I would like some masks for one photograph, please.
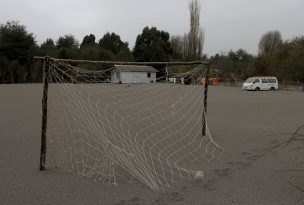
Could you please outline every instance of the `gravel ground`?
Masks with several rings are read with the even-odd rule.
[[[36,84],[26,84],[22,85],[0,85],[0,204],[134,204],[152,204],[156,205],[167,204],[304,204],[304,193],[290,184],[304,187],[303,173],[295,170],[304,170],[303,153],[302,144],[293,143],[288,146],[279,146],[269,152],[269,150],[284,141],[288,140],[292,134],[300,125],[304,124],[304,93],[290,91],[260,92],[252,92],[242,91],[238,88],[226,87],[215,87],[211,86],[208,98],[208,115],[210,131],[217,142],[226,150],[220,159],[209,162],[207,168],[205,163],[197,164],[207,174],[202,181],[190,181],[176,186],[164,193],[154,192],[147,188],[137,188],[127,184],[123,185],[108,187],[61,171],[55,167],[51,167],[45,172],[38,172],[39,163],[41,116],[41,103],[42,85]]]

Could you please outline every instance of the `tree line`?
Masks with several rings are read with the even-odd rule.
[[[223,53],[212,56],[209,59],[213,68],[220,71],[220,77],[225,76],[236,77],[243,80],[251,76],[267,76],[265,75],[275,76],[280,80],[287,80],[304,82],[304,36],[300,36],[287,40],[283,40],[280,32],[276,30],[277,31],[269,31],[261,36],[258,46],[258,55],[254,56],[250,54],[243,49],[239,49],[235,51],[232,50],[227,53]]]
[[[298,80],[304,82],[304,35],[288,40],[283,41],[280,31],[270,31],[262,35],[258,46],[258,55],[253,55],[241,48],[235,51],[231,50],[227,53],[220,53],[209,57],[203,53],[204,37],[204,32],[200,24],[200,13],[201,7],[197,0],[191,0],[189,4],[190,21],[189,31],[183,35],[170,35],[168,32],[160,30],[155,27],[145,27],[137,37],[134,48],[131,50],[128,43],[123,41],[117,33],[105,33],[102,38],[98,40],[94,34],[87,34],[80,43],[72,34],[64,35],[55,40],[48,38],[38,46],[33,33],[29,32],[25,26],[16,21],[9,21],[0,25],[0,83],[33,83],[42,81],[42,72],[41,65],[33,63],[33,56],[48,56],[63,59],[76,59],[118,61],[180,61],[203,60],[209,60],[213,70],[218,71],[213,73],[214,77],[222,77],[244,79],[251,76],[260,75],[270,75],[278,77],[280,80],[284,79],[294,81]]]
[[[134,48],[131,50],[127,42],[122,41],[119,35],[115,33],[106,33],[101,39],[97,40],[94,34],[87,34],[80,43],[72,34],[64,35],[55,40],[50,38],[47,39],[39,46],[34,38],[34,34],[28,31],[25,26],[16,21],[9,21],[0,25],[0,83],[13,83],[42,82],[42,69],[40,64],[33,64],[33,56],[49,56],[54,58],[67,59],[74,59],[118,61],[169,61],[192,60],[199,60],[203,58],[202,54],[204,35],[199,22],[201,8],[198,0],[190,0],[189,4],[190,20],[189,31],[183,37],[177,36],[171,37],[168,32],[160,30],[155,27],[147,27],[143,28],[142,33],[137,36]]]
[[[10,21],[5,24],[0,24],[0,83],[14,83],[41,82],[42,71],[41,65],[33,64],[33,56],[48,56],[61,59],[82,59],[89,60],[112,61],[174,61],[181,60],[174,55],[174,49],[171,44],[170,34],[168,32],[159,30],[155,27],[145,27],[137,37],[133,51],[129,47],[128,42],[122,41],[119,35],[115,33],[106,33],[101,39],[97,40],[94,34],[87,34],[80,43],[72,34],[63,35],[56,40],[48,38],[39,46],[35,40],[34,34],[27,31],[25,26],[16,21]],[[188,60],[200,59],[200,57],[196,56]]]
[[[39,46],[35,40],[34,34],[27,31],[25,26],[16,21],[9,21],[4,24],[0,24],[0,83],[13,83],[42,82],[42,69],[40,64],[33,64],[33,56],[49,56],[54,58],[67,59],[104,60],[111,61],[111,60],[122,61],[168,61],[191,60],[197,60],[202,59],[203,39],[203,32],[199,24],[200,14],[200,5],[198,0],[190,0],[189,4],[190,20],[190,27],[189,32],[182,37],[178,36],[171,37],[168,32],[159,30],[155,27],[147,27],[143,28],[142,33],[137,36],[134,48],[131,50],[127,42],[122,41],[119,35],[115,33],[106,33],[101,39],[97,40],[94,34],[88,34],[82,39],[81,43],[71,34],[62,36],[55,40],[48,38]]]

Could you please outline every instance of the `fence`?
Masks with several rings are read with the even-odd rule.
[[[282,89],[287,90],[299,91],[303,91],[304,93],[304,82],[296,81],[297,82],[291,81],[289,81],[283,80],[282,85]]]

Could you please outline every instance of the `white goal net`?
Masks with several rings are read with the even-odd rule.
[[[154,190],[162,191],[170,187],[173,183],[183,179],[191,179],[195,173],[191,168],[191,164],[206,160],[210,160],[219,156],[222,152],[222,148],[213,140],[206,126],[206,135],[202,136],[202,123],[204,86],[199,83],[206,73],[202,65],[189,69],[185,72],[173,72],[173,68],[169,67],[166,74],[162,75],[158,73],[157,82],[151,83],[134,83],[130,84],[118,83],[110,83],[115,67],[105,70],[96,70],[84,69],[77,65],[51,58],[49,72],[48,109],[48,124],[47,135],[48,143],[55,149],[57,165],[67,172],[90,178],[108,185],[124,183],[143,184]],[[56,158],[48,153],[48,158]]]

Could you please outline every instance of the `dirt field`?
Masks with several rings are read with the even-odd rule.
[[[250,92],[242,91],[238,88],[224,87],[210,87],[208,101],[208,115],[210,131],[217,142],[226,150],[220,159],[211,161],[206,168],[202,163],[201,169],[205,171],[206,176],[202,182],[192,181],[178,185],[165,193],[154,192],[147,188],[134,188],[133,186],[123,185],[108,187],[76,176],[70,175],[55,168],[51,168],[44,172],[38,172],[39,163],[41,115],[41,101],[42,85],[0,85],[0,204],[132,204],[152,204],[156,205],[169,204],[290,204],[304,204],[304,193],[295,188],[292,184],[304,187],[304,173],[295,170],[304,170],[303,156],[304,152],[300,144],[294,143],[287,147],[279,146],[270,152],[268,150],[288,139],[297,128],[304,123],[304,93],[290,91],[260,92]]]

